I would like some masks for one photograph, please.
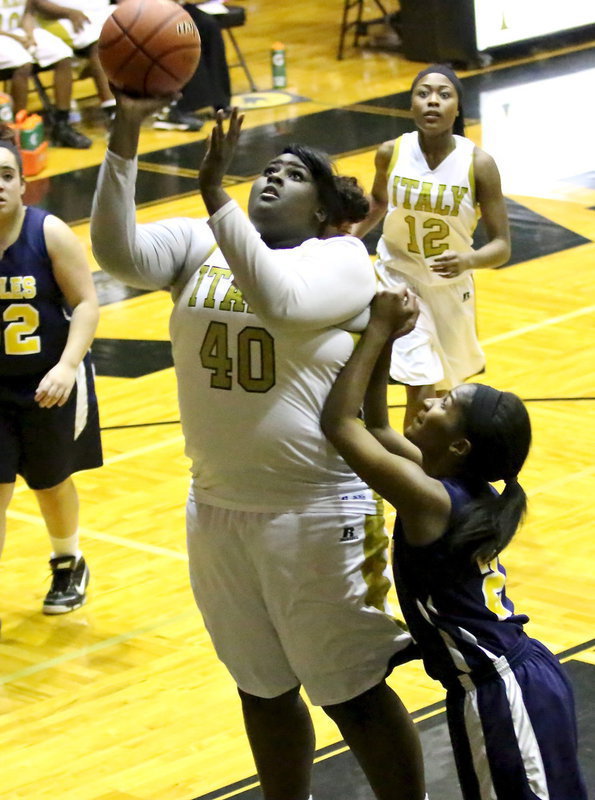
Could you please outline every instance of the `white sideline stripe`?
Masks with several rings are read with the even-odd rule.
[[[108,458],[104,460],[104,466],[109,465],[150,452],[166,447],[178,442],[183,442],[183,437],[181,433],[176,436],[158,443],[157,443],[125,452]]]
[[[135,550],[162,556],[185,562],[189,560],[186,552],[181,552],[123,537],[120,537],[84,528],[78,528],[83,539],[91,539],[101,541]],[[33,515],[17,511],[11,511],[9,507],[7,517],[39,526],[44,526],[43,520],[41,516]]]
[[[183,442],[183,435],[179,434],[166,440],[122,453],[104,459],[103,465],[107,466],[142,455],[146,453],[155,451],[179,442]],[[28,487],[23,483],[15,488],[14,495],[19,494],[24,491],[28,491]]]
[[[577,317],[595,312],[595,305],[586,307],[554,317],[549,318],[540,322],[525,326],[506,333],[499,334],[480,341],[481,346],[489,345],[519,336],[532,331],[572,319]]]
[[[0,685],[8,684],[67,662],[72,661],[99,651],[122,644],[132,639],[139,637],[170,625],[178,623],[192,617],[196,617],[198,613],[195,608],[174,616],[159,620],[149,624],[103,640],[92,645],[34,664],[28,666],[6,675],[0,675]]]

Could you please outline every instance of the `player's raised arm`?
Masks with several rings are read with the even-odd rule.
[[[189,251],[193,253],[193,261],[203,259],[213,246],[212,236],[203,222],[196,221],[194,234],[179,218],[143,225],[136,225],[135,191],[137,174],[136,158],[142,121],[163,105],[163,98],[137,98],[115,90],[116,110],[105,159],[100,168],[91,214],[91,239],[94,255],[102,269],[129,285],[144,289],[170,288],[175,284],[184,282],[192,268],[184,269]]]

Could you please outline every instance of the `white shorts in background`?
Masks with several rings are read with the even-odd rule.
[[[305,511],[280,514],[237,511],[196,504],[191,493],[187,507],[187,532],[191,582],[194,594],[218,656],[243,692],[271,699],[301,684],[314,705],[330,705],[347,701],[376,685],[385,677],[390,659],[411,643],[411,638],[384,609],[390,581],[387,575],[387,538],[382,515],[369,516],[350,509],[332,512],[311,507]]]
[[[35,46],[28,50],[21,44],[8,36],[0,36],[0,69],[15,69],[24,65],[35,63],[44,68],[48,67],[72,56],[73,52],[71,48],[61,40],[42,28],[34,28],[33,37],[35,41]],[[22,29],[18,28],[10,31],[13,33],[25,35]]]
[[[54,20],[45,20],[38,18],[39,24],[47,31],[64,42],[75,51],[83,49],[97,42],[105,21],[113,12],[117,5],[108,5],[104,8],[88,9],[81,8],[90,20],[80,30],[76,31],[70,20],[65,18]]]
[[[466,272],[457,279],[437,284],[423,284],[414,282],[410,276],[387,267],[377,260],[375,267],[381,285],[390,286],[405,283],[419,298],[420,313],[414,330],[408,335],[395,340],[392,355],[390,374],[393,379],[405,385],[414,386],[434,385],[438,390],[448,390],[482,371],[485,366],[485,356],[478,340],[476,323],[474,282],[472,273]]]

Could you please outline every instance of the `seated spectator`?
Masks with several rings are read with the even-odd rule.
[[[229,111],[231,96],[231,86],[223,36],[215,16],[200,10],[200,3],[180,2],[184,9],[189,13],[196,25],[201,39],[201,56],[199,64],[193,76],[182,90],[180,99],[157,116],[153,127],[160,129],[198,131],[204,123],[200,117],[213,117],[218,109]],[[191,112],[202,111],[199,117]]]
[[[45,68],[51,67],[54,72],[54,99],[55,107],[51,119],[47,120],[51,143],[58,146],[80,149],[85,149],[91,146],[91,140],[72,127],[69,122],[72,92],[72,49],[64,42],[39,26],[36,19],[24,2],[18,3],[8,6],[0,6],[0,70],[12,70],[10,91],[13,101],[15,116],[20,110],[27,109],[28,101],[29,81],[35,65]]]
[[[46,0],[29,0],[29,8],[36,18],[40,26],[63,41],[75,52],[83,50],[89,66],[89,72],[95,83],[100,104],[106,122],[110,122],[115,110],[115,101],[106,76],[100,63],[98,51],[98,40],[103,24],[116,6],[105,0],[61,0],[57,3]]]

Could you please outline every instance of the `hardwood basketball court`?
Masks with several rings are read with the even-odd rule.
[[[92,261],[103,310],[94,351],[106,466],[75,476],[81,499],[81,542],[92,573],[88,604],[72,614],[53,618],[41,615],[41,603],[49,585],[48,540],[32,493],[19,481],[8,515],[8,537],[1,568],[2,799],[11,800],[186,800],[260,797],[233,683],[215,657],[190,592],[185,551],[184,507],[189,477],[180,428],[167,326],[171,302],[166,292],[133,292],[100,272]],[[467,134],[497,159],[513,225],[513,255],[507,268],[477,272],[479,330],[489,363],[483,381],[516,392],[527,401],[534,428],[534,446],[521,478],[531,502],[528,521],[506,552],[510,596],[531,619],[528,629],[566,662],[577,693],[582,757],[591,790],[595,790],[595,749],[593,615],[594,378],[595,158],[593,149],[595,58],[595,35],[458,73],[464,82]],[[271,88],[270,45],[280,38],[286,45],[289,103],[266,108],[266,97],[246,112],[245,131],[228,179],[230,193],[244,206],[252,176],[288,141],[301,141],[329,151],[343,174],[356,174],[369,189],[377,144],[411,128],[406,92],[423,63],[406,60],[398,51],[346,44],[344,60],[336,61],[341,4],[246,1],[247,24],[235,33],[260,93]],[[198,134],[143,129],[138,187],[139,220],[205,214],[195,179],[211,122]],[[67,220],[88,248],[88,217],[98,167],[106,147],[105,129],[97,122],[89,81],[76,83],[86,133],[94,139],[90,151],[51,150],[48,169],[29,181],[28,198]],[[419,722],[427,757],[430,798],[459,800],[443,717],[443,690],[414,663],[397,669],[389,680]],[[372,800],[333,723],[314,708],[318,753],[314,784],[316,800]],[[390,388],[394,425],[400,427],[405,392],[396,386]],[[243,71],[231,71],[237,95],[250,92]]]

